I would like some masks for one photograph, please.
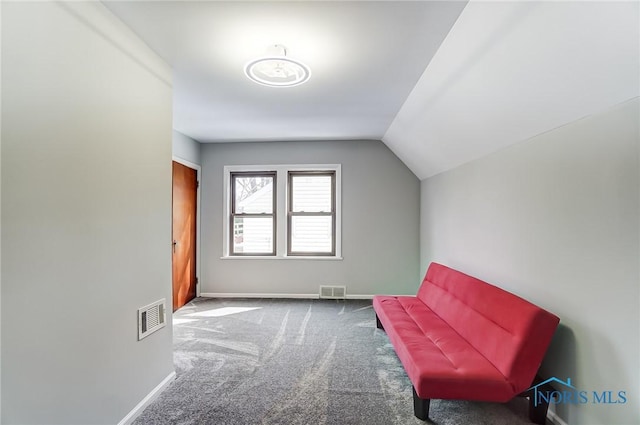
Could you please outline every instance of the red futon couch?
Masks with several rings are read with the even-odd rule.
[[[373,302],[378,328],[385,330],[413,386],[415,417],[427,421],[430,399],[452,399],[497,402],[506,402],[521,394],[531,386],[559,321],[558,317],[504,290],[437,263],[432,263],[429,268],[416,296],[375,296]],[[530,401],[530,418],[537,423],[543,423],[548,405],[535,404]]]

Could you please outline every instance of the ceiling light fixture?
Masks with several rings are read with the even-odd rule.
[[[309,80],[311,72],[307,66],[300,62],[286,57],[287,52],[285,47],[281,45],[274,45],[269,48],[270,51],[268,56],[250,61],[245,67],[245,73],[247,77],[258,84],[275,87],[290,87],[302,84]]]

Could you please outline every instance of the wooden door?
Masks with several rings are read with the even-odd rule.
[[[196,233],[197,189],[198,185],[197,176],[197,171],[174,161],[173,166],[172,248],[173,252],[173,311],[177,310],[195,297],[196,293]]]

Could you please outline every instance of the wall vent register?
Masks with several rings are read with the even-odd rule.
[[[320,299],[346,299],[346,286],[328,286],[320,285]]]
[[[166,326],[166,308],[165,299],[160,300],[138,309],[138,340],[141,340],[158,330]]]

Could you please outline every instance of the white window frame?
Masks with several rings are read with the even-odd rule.
[[[336,222],[335,218],[336,212],[336,194],[335,190],[336,184],[335,171],[318,170],[310,171],[301,171],[297,170],[288,172],[288,187],[289,191],[287,199],[287,256],[335,256],[335,245],[336,233],[335,228]],[[294,251],[292,246],[293,242],[293,221],[295,216],[302,217],[331,217],[331,250],[328,252],[316,252]],[[310,177],[317,176],[330,177],[330,211],[315,211],[307,212],[294,210],[293,181],[296,177],[303,177],[305,176]]]
[[[229,224],[230,228],[229,241],[229,255],[236,256],[236,255],[251,256],[271,256],[275,255],[277,227],[277,221],[276,198],[277,194],[276,190],[277,184],[277,176],[275,172],[270,171],[268,172],[251,172],[247,173],[243,172],[230,172],[230,183],[231,194],[233,194],[236,189],[231,186],[234,174],[238,178],[242,178],[243,176],[254,177],[271,177],[273,182],[272,188],[273,192],[271,213],[262,215],[263,214],[257,214],[239,213],[234,210],[234,201],[233,196],[230,196],[230,201]],[[232,235],[235,231],[234,217],[267,217],[271,218],[272,224],[272,239],[273,248],[271,252],[265,252],[261,253],[257,252],[252,253],[234,252],[233,244],[234,244]]]
[[[286,164],[282,165],[237,165],[223,166],[223,197],[224,207],[223,230],[223,254],[222,259],[238,260],[249,259],[258,259],[267,260],[272,259],[313,260],[342,260],[341,242],[342,238],[341,213],[341,164]],[[288,175],[288,171],[331,171],[335,172],[335,256],[315,256],[287,255],[287,228]],[[268,172],[276,172],[276,254],[255,256],[247,255],[230,255],[230,233],[231,195],[231,173],[238,172]]]

